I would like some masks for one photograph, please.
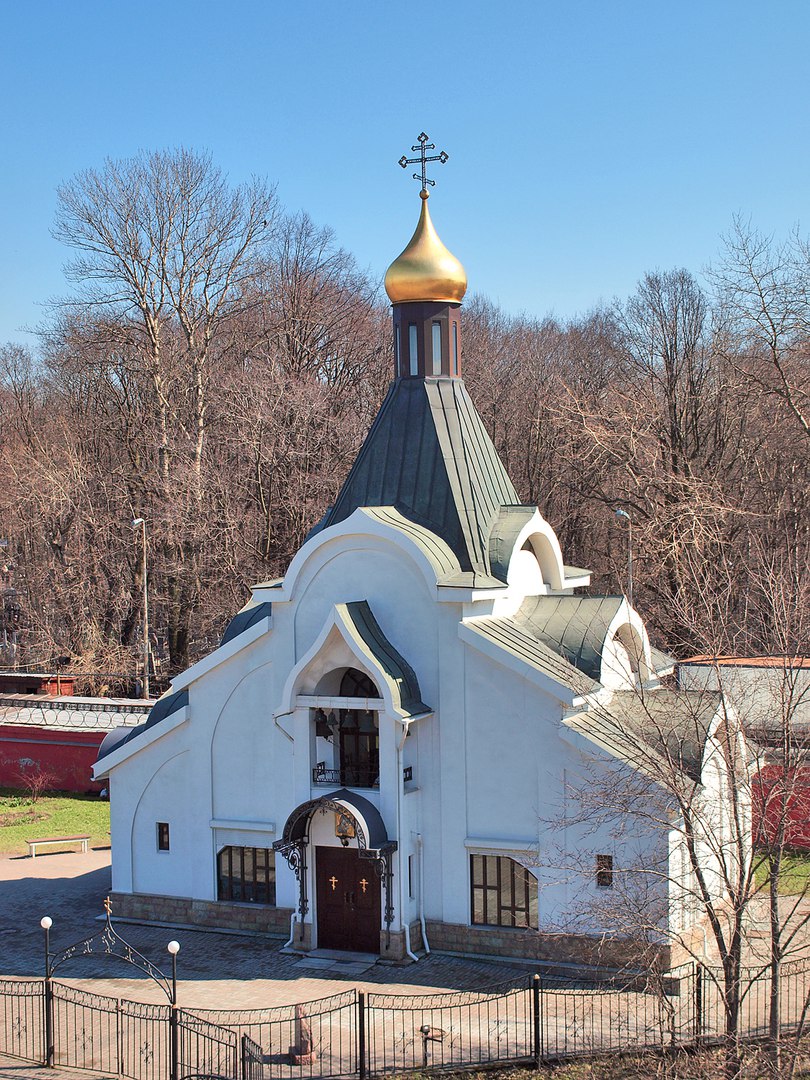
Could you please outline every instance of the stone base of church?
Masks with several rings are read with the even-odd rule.
[[[228,930],[248,930],[286,939],[289,935],[291,909],[270,907],[259,905],[197,900],[189,898],[144,894],[129,894],[113,893],[111,897],[113,908],[113,918],[119,918],[216,928]]]
[[[632,940],[581,935],[547,933],[530,930],[476,927],[427,921],[427,935],[431,950],[464,954],[534,960],[541,962],[615,968],[642,963],[647,967],[650,962],[650,943],[641,944]],[[665,971],[670,967],[669,948],[663,944],[658,947],[658,962]]]

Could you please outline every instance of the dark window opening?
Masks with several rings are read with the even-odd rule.
[[[316,736],[325,739],[336,747],[335,768],[327,767],[326,761],[317,763],[313,769],[313,782],[368,788],[377,787],[379,783],[379,728],[378,713],[364,709],[317,709],[312,713]],[[339,691],[341,697],[360,699],[379,699],[379,691],[371,678],[363,672],[349,667],[342,676]]]
[[[596,883],[598,887],[609,888],[613,886],[613,859],[612,855],[606,854],[596,854]]]
[[[538,929],[537,880],[529,871],[507,856],[471,855],[471,921],[473,925],[486,925]]]
[[[157,846],[159,851],[170,851],[170,835],[169,824],[164,822],[157,822]]]
[[[355,668],[348,668],[342,678],[339,692],[341,697],[370,698],[379,698],[379,693],[376,686],[369,676]]]
[[[340,759],[340,783],[347,786],[366,787],[378,786],[379,779],[379,735],[376,713],[363,710],[340,710],[339,747]]]
[[[253,903],[274,906],[276,901],[275,872],[275,851],[268,849],[227,846],[220,851],[217,858],[218,881],[217,900]]]

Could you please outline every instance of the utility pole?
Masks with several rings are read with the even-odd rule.
[[[627,596],[630,607],[633,608],[633,525],[631,516],[626,510],[619,508],[615,510],[615,517],[618,524],[621,520],[626,520],[628,529],[628,551],[627,562],[628,566],[627,575]]]
[[[133,519],[132,524],[133,530],[140,527],[142,543],[142,574],[143,582],[142,615],[143,661],[142,698],[146,699],[150,698],[150,656],[149,633],[148,595],[146,522],[143,517]]]

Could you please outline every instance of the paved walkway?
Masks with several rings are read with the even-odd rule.
[[[255,1009],[312,1000],[355,987],[378,992],[407,994],[447,990],[483,990],[495,985],[523,983],[532,972],[528,966],[484,960],[466,960],[434,954],[408,966],[375,965],[361,974],[314,968],[299,957],[280,953],[280,940],[199,930],[179,930],[119,923],[115,927],[137,949],[166,972],[171,968],[165,944],[175,937],[182,947],[178,958],[178,1000],[184,1007],[206,1009]],[[51,948],[55,952],[102,929],[96,918],[111,887],[110,851],[102,848],[85,853],[55,853],[36,856],[0,856],[0,976],[39,977],[43,971],[43,933],[38,922],[43,915],[52,917]],[[166,1001],[159,987],[123,962],[104,955],[79,956],[62,966],[56,978],[80,987],[90,982],[95,993],[148,1002]]]
[[[71,1070],[61,1067],[57,1069],[46,1069],[40,1066],[10,1058],[0,1054],[0,1076],[5,1080],[109,1080],[109,1074],[99,1074],[92,1072]]]

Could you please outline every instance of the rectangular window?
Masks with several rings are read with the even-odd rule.
[[[538,929],[537,880],[532,873],[509,857],[475,854],[470,856],[471,888],[471,922],[475,925],[486,925]]]
[[[401,362],[401,332],[400,327],[398,324],[395,329],[395,368],[398,376],[402,375]]]
[[[217,894],[219,900],[261,904],[271,906],[275,905],[275,851],[268,849],[227,846],[221,849],[217,857],[218,887]]]
[[[613,859],[612,855],[606,854],[596,854],[596,883],[598,887],[609,888],[613,886]]]
[[[459,373],[458,339],[458,327],[457,323],[453,323],[453,372],[457,377]]]
[[[157,847],[159,851],[170,851],[170,837],[169,824],[164,822],[159,822],[156,824],[157,834]]]
[[[414,883],[413,866],[414,856],[409,854],[408,859],[408,895],[410,899],[414,899]]]
[[[409,324],[409,365],[410,375],[414,376],[418,374],[418,341],[417,326],[414,324]]]
[[[434,375],[441,375],[442,371],[442,352],[441,323],[437,322],[432,322],[432,362],[433,366],[432,370]]]

